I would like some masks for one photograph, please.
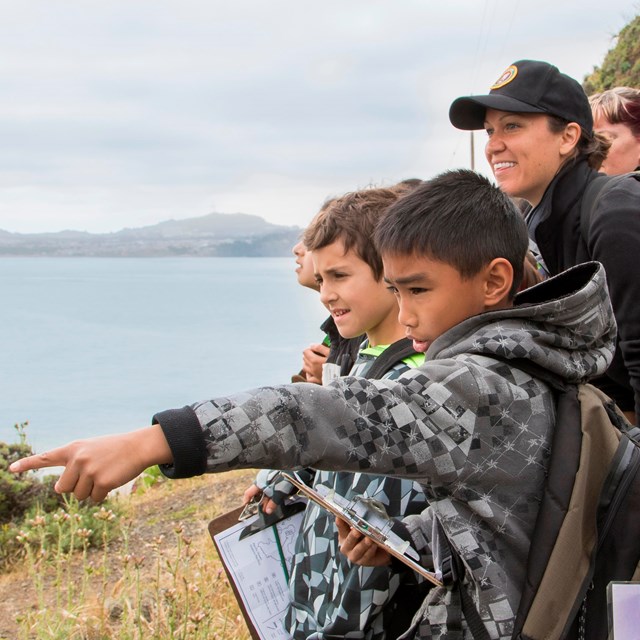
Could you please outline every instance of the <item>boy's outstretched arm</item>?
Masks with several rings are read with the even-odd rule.
[[[155,425],[132,432],[76,441],[62,447],[40,454],[31,456],[15,462],[10,466],[10,471],[17,473],[35,469],[61,466],[66,467],[54,487],[58,493],[72,493],[80,500],[90,497],[97,502],[102,501],[107,495],[109,491],[122,485],[138,476],[146,468],[159,464],[172,463],[173,457],[160,425]]]

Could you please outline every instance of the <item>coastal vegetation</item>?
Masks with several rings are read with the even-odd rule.
[[[6,471],[10,461],[31,452],[24,435],[24,425],[18,425],[20,437],[15,445],[0,444],[0,480],[10,495],[26,488],[25,494],[40,496],[31,500],[25,499],[0,526],[2,555],[0,563],[0,640],[57,640],[220,639],[249,640],[248,632],[207,531],[208,520],[239,504],[240,494],[253,476],[253,472],[235,472],[177,482],[164,482],[155,471],[139,479],[131,494],[119,495],[100,506],[51,496],[51,480],[30,474],[14,476]]]
[[[583,86],[588,95],[618,86],[640,87],[640,15],[636,15],[628,24],[624,26],[614,39],[614,44],[605,57],[601,65],[594,68],[593,72],[584,79]]]

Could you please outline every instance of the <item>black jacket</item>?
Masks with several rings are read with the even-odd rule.
[[[581,200],[587,185],[599,174],[588,167],[586,159],[581,158],[563,168],[548,187],[540,203],[527,216],[530,237],[535,241],[550,273],[554,275],[581,262],[594,259],[604,264],[612,303],[618,327],[618,341],[615,358],[604,379],[593,381],[615,399],[624,411],[634,411],[640,418],[640,182],[630,177],[604,192],[591,217],[588,247],[583,240],[580,231]]]
[[[329,316],[320,327],[330,339],[330,351],[326,362],[329,364],[335,364],[339,366],[340,370],[340,375],[348,375],[357,359],[360,348],[367,335],[362,335],[355,338],[343,338],[338,331],[332,316]]]

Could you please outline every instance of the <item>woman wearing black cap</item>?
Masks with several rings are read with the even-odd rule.
[[[547,271],[553,275],[584,261],[597,260],[605,266],[612,301],[618,325],[618,344],[614,360],[605,377],[594,382],[614,398],[631,419],[640,414],[640,182],[628,177],[603,191],[591,215],[587,239],[582,237],[580,226],[581,205],[586,188],[598,175],[597,171],[606,155],[609,142],[593,133],[593,120],[588,99],[579,83],[546,62],[523,60],[510,65],[491,88],[488,95],[460,97],[451,104],[450,119],[453,125],[464,130],[485,129],[488,135],[485,153],[499,186],[510,196],[526,199],[532,207],[527,216],[530,239],[535,243]]]

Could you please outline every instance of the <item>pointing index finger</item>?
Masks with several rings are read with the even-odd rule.
[[[51,451],[40,454],[33,455],[19,460],[10,465],[9,470],[14,473],[19,473],[31,470],[59,466],[65,466],[67,459],[63,449],[56,449]]]

